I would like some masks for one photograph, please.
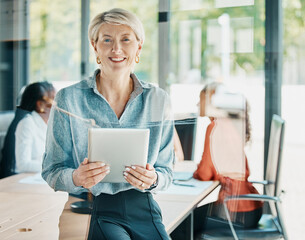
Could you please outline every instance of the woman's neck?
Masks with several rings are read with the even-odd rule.
[[[43,112],[44,113],[37,112],[46,124],[48,123],[48,118],[47,114]]]
[[[101,73],[97,75],[96,79],[97,89],[106,99],[116,115],[117,115],[118,119],[120,118],[123,113],[127,103],[133,90],[133,81],[131,77],[130,78],[130,73],[123,75],[125,74],[119,75],[121,76],[115,75],[111,75],[111,77],[106,76]]]
[[[96,78],[97,90],[106,98],[108,102],[117,101],[126,101],[127,104],[127,102],[133,89],[133,82],[129,72],[128,73],[117,75],[119,74],[107,75],[107,76],[101,71],[97,76]]]

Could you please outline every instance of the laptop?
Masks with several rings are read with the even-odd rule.
[[[101,182],[120,183],[125,183],[126,181],[123,176],[123,171],[125,170],[125,166],[137,165],[145,167],[147,162],[150,129],[110,128],[90,128],[88,134],[88,154],[89,162],[94,162],[101,161],[110,165],[110,173]]]

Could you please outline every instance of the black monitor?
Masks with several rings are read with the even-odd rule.
[[[193,160],[194,154],[195,137],[196,131],[196,124],[197,118],[189,118],[185,119],[175,120],[175,127],[179,136],[184,155],[184,159],[187,160]]]

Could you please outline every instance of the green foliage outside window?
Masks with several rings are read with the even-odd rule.
[[[190,68],[199,69],[202,80],[208,78],[210,69],[221,64],[221,55],[215,50],[215,46],[209,46],[207,32],[211,21],[216,20],[224,13],[228,14],[233,22],[235,18],[253,19],[249,28],[253,28],[253,51],[247,52],[239,52],[234,50],[230,52],[230,72],[234,75],[241,69],[248,75],[254,75],[264,70],[265,22],[265,1],[255,0],[253,6],[221,8],[215,8],[214,0],[195,1],[200,3],[198,8],[189,10],[180,9],[181,0],[171,0],[170,42],[171,54],[171,71],[175,76],[170,83],[179,82],[179,59],[190,57]],[[30,5],[30,82],[44,80],[53,81],[80,81],[80,32],[81,16],[80,1],[76,0],[71,1],[49,0],[31,0]],[[135,71],[142,80],[158,83],[158,0],[149,0],[145,1],[135,0],[91,0],[90,7],[90,18],[100,12],[116,7],[125,8],[135,13],[142,20],[146,34],[146,40],[141,55],[140,62],[136,67]],[[286,68],[291,69],[291,59],[295,61],[293,66],[298,73],[293,82],[304,83],[305,73],[301,72],[305,56],[304,44],[305,40],[305,0],[283,0],[283,64],[288,64]],[[196,21],[201,23],[201,30],[200,63],[192,60],[192,56],[185,56],[179,51],[181,25],[181,21]],[[94,53],[90,49],[90,70],[96,69]],[[239,27],[236,19],[236,29],[243,29],[242,20]],[[283,79],[283,83],[289,83],[290,77]],[[187,42],[193,45],[192,34]],[[238,39],[233,39],[233,46]],[[194,53],[189,51],[190,55]],[[232,27],[234,32],[234,24]]]

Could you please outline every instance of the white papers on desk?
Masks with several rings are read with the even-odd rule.
[[[30,184],[46,184],[45,180],[42,178],[41,173],[37,173],[37,174],[23,178],[24,179],[19,180],[19,183]]]
[[[179,181],[187,181],[191,179],[192,179],[193,175],[193,172],[175,172],[174,170],[173,175],[173,180],[176,181],[174,180]]]
[[[204,191],[204,190],[209,188],[213,183],[213,181],[200,181],[192,178],[191,180],[185,181],[179,181],[175,183],[181,183],[181,185],[177,185],[172,183],[170,187],[167,190],[158,192],[157,195],[167,194],[174,195],[198,195]],[[184,185],[191,185],[189,186],[182,186]]]

